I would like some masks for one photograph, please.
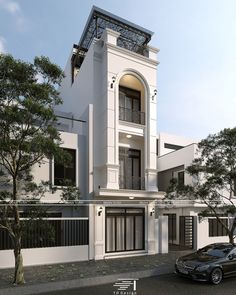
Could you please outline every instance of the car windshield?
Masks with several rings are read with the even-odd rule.
[[[209,245],[199,250],[199,251],[201,254],[206,255],[222,258],[226,256],[232,249],[232,246],[230,245]]]

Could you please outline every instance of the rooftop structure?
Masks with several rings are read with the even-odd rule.
[[[94,38],[99,39],[106,28],[108,28],[112,30],[121,33],[117,41],[117,45],[124,48],[142,55],[145,55],[146,46],[149,42],[154,32],[152,32],[113,14],[95,6],[93,6],[78,45],[74,44],[74,49],[72,57],[72,63],[73,67],[80,68],[82,64],[86,54]]]

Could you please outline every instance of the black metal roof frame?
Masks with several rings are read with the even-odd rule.
[[[136,52],[139,50],[139,47],[142,47],[147,44],[150,40],[153,34],[154,33],[150,31],[128,21],[102,9],[95,6],[93,6],[86,24],[78,45],[81,49],[82,48],[88,49],[91,43],[94,38],[100,38],[103,31],[107,28],[109,28],[120,33],[120,37],[118,39],[118,45],[120,46]]]

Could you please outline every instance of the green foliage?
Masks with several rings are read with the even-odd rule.
[[[233,197],[236,193],[236,128],[228,129],[223,130],[216,134],[209,136],[198,144],[198,150],[199,157],[196,158],[190,166],[186,168],[186,172],[192,177],[192,184],[179,187],[177,183],[173,181],[170,186],[166,195],[166,199],[192,199],[205,205],[208,208],[201,213],[202,218],[208,214],[215,216],[220,223],[219,215],[226,214],[230,216],[235,220],[236,212],[236,204]],[[227,230],[231,241],[236,224],[236,222],[233,222],[233,226]]]
[[[30,220],[21,222],[20,218],[22,214],[20,210],[26,211],[24,204],[19,205],[19,201],[26,200],[28,204],[34,203],[39,203],[47,190],[51,189],[50,185],[45,183],[37,184],[33,181],[32,169],[36,164],[41,165],[53,158],[64,162],[69,161],[70,155],[66,154],[60,147],[61,141],[59,133],[57,129],[57,119],[54,111],[54,107],[62,103],[57,88],[60,84],[64,75],[61,69],[44,56],[40,57],[35,57],[33,63],[30,63],[15,59],[10,55],[0,54],[0,122],[1,126],[0,131],[0,229],[7,230],[13,241],[16,264],[14,283],[24,282],[22,271],[21,246],[21,238],[34,232],[35,228],[40,224],[42,228],[39,239],[49,238],[55,236],[52,229],[41,217],[43,212],[40,206],[35,209],[30,211]],[[67,199],[72,197],[66,194]],[[70,192],[75,196],[74,191]]]
[[[55,154],[60,153],[59,149],[60,139],[59,134],[56,128],[56,118],[53,108],[62,102],[55,87],[59,85],[63,76],[61,69],[55,65],[50,63],[49,59],[44,57],[36,57],[33,64],[27,63],[20,60],[15,60],[11,55],[0,55],[0,120],[1,124],[0,135],[0,163],[4,168],[6,173],[15,179],[19,180],[23,176],[24,172],[29,170],[35,163],[39,163],[45,157],[49,157]],[[37,82],[40,75],[42,82]]]

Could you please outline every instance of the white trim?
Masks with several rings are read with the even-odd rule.
[[[62,218],[58,217],[51,217],[47,218],[33,218],[33,220],[88,220],[90,219],[87,217],[60,217]],[[32,220],[31,218],[20,218],[20,220]],[[9,218],[9,220],[13,220],[13,218]]]
[[[149,58],[142,55],[129,50],[110,43],[106,43],[107,50],[109,49],[117,51],[119,53],[125,54],[127,60],[127,56],[132,57],[139,60],[147,63],[152,65],[156,67],[159,63],[159,62]]]

